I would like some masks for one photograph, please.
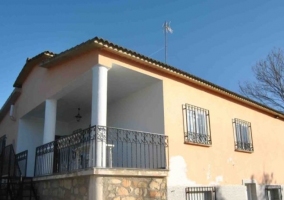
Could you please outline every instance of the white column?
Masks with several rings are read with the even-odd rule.
[[[92,84],[92,105],[91,122],[92,126],[96,125],[101,126],[106,126],[107,124],[107,92],[108,72],[109,68],[106,67],[101,65],[97,65],[93,67],[92,71],[93,75]],[[106,129],[102,127],[95,129],[97,130],[96,135],[97,133],[96,144],[96,155],[92,155],[96,157],[96,166],[99,167],[106,167]]]
[[[57,100],[53,99],[47,99],[45,103],[45,114],[44,129],[43,140],[43,144],[50,142],[55,140],[56,120],[57,102]]]
[[[97,125],[106,126],[107,116],[107,84],[108,68],[104,66],[100,65],[96,65],[98,66],[93,67],[92,72],[93,70],[92,90],[92,108],[91,121],[92,125]]]

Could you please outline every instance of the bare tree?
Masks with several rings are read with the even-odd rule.
[[[245,82],[239,84],[240,90],[243,95],[247,97],[255,100],[263,104],[273,108],[280,111],[280,112],[284,112],[284,55],[281,49],[271,51],[268,55],[265,60],[262,60],[256,63],[252,68],[255,77],[255,81],[251,82]]]

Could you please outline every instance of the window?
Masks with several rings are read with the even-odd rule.
[[[216,200],[216,188],[214,187],[188,187],[185,189],[186,195],[186,200]]]
[[[209,111],[198,107],[187,104],[185,104],[183,108],[184,112],[185,134],[185,141],[186,143],[190,143],[206,145],[210,145],[212,144],[210,130],[209,115]]]
[[[235,149],[238,150],[242,151],[253,152],[253,146],[251,130],[251,124],[248,122],[238,119],[233,119],[233,123],[235,139]]]
[[[267,185],[265,188],[265,190],[266,200],[282,200],[281,190],[281,186],[279,185]]]

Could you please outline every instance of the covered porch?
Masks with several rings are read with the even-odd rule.
[[[161,80],[118,65],[113,65],[109,70],[102,66],[96,66],[88,72],[78,78],[64,88],[57,94],[43,102],[20,119],[18,137],[17,152],[28,150],[27,176],[43,176],[77,171],[95,167],[100,168],[126,168],[149,169],[168,169],[168,139],[164,132],[163,84]],[[79,114],[80,118],[75,118]]]

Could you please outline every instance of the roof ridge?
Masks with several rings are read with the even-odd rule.
[[[26,61],[27,62],[33,61],[35,59],[43,55],[47,55],[52,56],[56,55],[56,53],[46,50],[47,51],[44,51],[36,55],[31,58],[28,57]]]

